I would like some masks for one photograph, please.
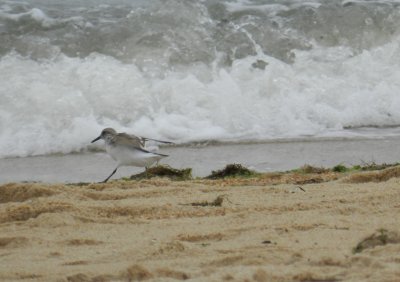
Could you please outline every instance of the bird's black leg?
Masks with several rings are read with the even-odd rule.
[[[109,179],[110,178],[115,174],[118,168],[118,167],[103,181],[99,183],[106,183]]]

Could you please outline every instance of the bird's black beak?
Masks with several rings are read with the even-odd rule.
[[[93,143],[99,140],[100,138],[101,140],[101,136],[98,137],[91,141],[91,143]]]

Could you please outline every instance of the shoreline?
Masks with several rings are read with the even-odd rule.
[[[205,146],[173,147],[160,147],[160,152],[170,155],[159,164],[166,164],[179,169],[192,168],[193,177],[202,177],[209,175],[212,171],[221,169],[228,164],[239,163],[250,169],[260,172],[288,171],[298,168],[306,164],[319,167],[332,167],[339,164],[348,166],[361,165],[365,163],[397,163],[400,159],[400,152],[397,148],[400,143],[400,137],[386,137],[378,139],[320,140],[312,140],[291,142],[211,145]],[[98,182],[105,178],[115,167],[115,162],[104,152],[41,156],[21,158],[0,159],[1,183],[29,181],[27,182],[61,183]],[[142,172],[143,168],[127,167],[121,167],[112,179],[118,179]]]

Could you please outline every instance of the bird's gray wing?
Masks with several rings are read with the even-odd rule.
[[[143,148],[145,145],[145,140],[141,137],[125,133],[118,133],[117,136],[117,138],[123,141],[119,141],[127,144],[130,144],[137,147]]]
[[[137,150],[142,152],[160,156],[167,157],[169,156],[167,155],[148,151],[141,146],[137,141],[137,139],[133,138],[124,138],[127,136],[119,136],[118,141],[118,145],[121,146]]]

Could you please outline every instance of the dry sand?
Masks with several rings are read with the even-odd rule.
[[[18,183],[0,186],[0,281],[171,281],[188,279],[192,281],[400,281],[400,238],[396,237],[400,231],[400,181],[393,169],[388,178],[376,176],[382,172],[348,176],[333,173],[300,175],[294,174],[266,174],[256,179],[198,180],[180,182],[160,179],[127,182],[121,181],[83,186]],[[358,243],[380,229],[385,229],[392,234],[385,245],[372,245],[358,253],[352,252]]]

